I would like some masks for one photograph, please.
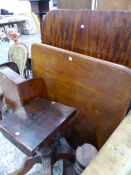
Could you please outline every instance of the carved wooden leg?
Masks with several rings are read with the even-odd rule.
[[[73,163],[66,160],[63,160],[63,170],[62,175],[73,175],[73,166],[74,164]]]
[[[51,158],[52,158],[53,149],[49,147],[45,147],[41,148],[41,149],[37,151],[37,155],[40,156],[43,166],[43,175],[52,175],[52,162]]]
[[[57,148],[55,154],[55,160],[61,159],[65,159],[69,161],[74,163],[75,161],[75,152],[72,148],[68,143],[65,138],[61,138],[60,141],[60,146],[57,146]]]
[[[62,137],[59,139],[59,143],[61,143],[56,147],[55,156],[55,161],[60,160],[58,159],[63,159],[63,170],[62,175],[72,175],[73,173],[73,164],[75,161],[75,152],[72,148],[68,143],[64,137]]]
[[[53,150],[52,148],[48,147],[44,148],[46,147],[40,149],[36,151],[37,156],[35,157],[30,157],[27,159],[22,167],[14,172],[9,174],[10,175],[23,175],[29,171],[33,166],[36,163],[42,163],[43,165],[43,175],[52,175],[52,163],[58,160],[59,159],[66,159],[72,162],[76,161],[75,160],[75,153],[74,151],[63,137],[62,139],[61,137],[60,141],[60,145],[58,146]],[[68,172],[67,174],[69,175]]]
[[[43,175],[52,175],[52,168],[51,157],[47,157],[45,158],[41,158],[43,166],[43,172],[44,170]]]
[[[37,157],[30,157],[26,159],[23,166],[17,170],[9,174],[10,175],[23,175],[29,171],[33,166],[35,163],[41,163],[41,160],[39,156],[35,156]]]

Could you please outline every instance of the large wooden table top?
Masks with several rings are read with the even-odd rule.
[[[47,143],[51,138],[61,127],[67,123],[67,121],[71,119],[75,111],[75,109],[71,107],[54,102],[41,98],[39,98],[32,101],[23,107],[19,107],[16,111],[12,113],[0,122],[0,127],[3,134],[13,143],[21,150],[25,153],[29,155],[32,155],[36,148],[38,148],[42,143],[42,145],[47,144]]]

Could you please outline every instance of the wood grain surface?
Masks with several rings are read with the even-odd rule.
[[[8,109],[15,110],[19,105],[20,107],[21,103],[20,97],[18,93],[18,87],[17,85],[22,82],[26,80],[20,76],[15,72],[9,68],[7,67],[1,67],[0,70],[0,85],[4,94],[5,99],[8,107]]]
[[[131,32],[130,28],[131,24],[131,12],[125,11],[107,11],[97,10],[93,11],[89,10],[71,10],[55,10],[48,13],[43,22],[42,27],[42,41],[43,43],[72,51],[84,54],[90,56],[98,58],[112,62],[127,66],[131,68]]]
[[[49,99],[62,103],[67,105],[76,107],[77,111],[77,115],[70,125],[65,129],[66,135],[72,145],[79,145],[86,142],[92,143],[94,145],[99,149],[105,142],[121,121],[124,117],[130,100],[131,100],[131,71],[129,68],[108,62],[72,52],[50,46],[43,44],[34,44],[32,47],[32,63],[33,75],[43,77],[46,84],[47,90],[47,95]]]
[[[17,108],[17,110],[4,118],[4,119],[0,121],[0,128],[3,134],[21,150],[26,154],[32,156],[34,151],[36,151],[35,149],[39,147],[41,144],[45,145],[49,142],[51,142],[52,136],[57,133],[56,132],[60,130],[60,128],[64,125],[72,118],[74,113],[75,113],[75,109],[71,107],[67,106],[57,103],[51,103],[53,102],[43,98],[36,98],[25,105],[21,107]]]
[[[3,91],[6,102],[9,110],[16,110],[16,108],[22,105],[24,105],[31,101],[32,100],[37,97],[46,97],[46,89],[44,81],[42,78],[35,78],[28,80],[27,80],[23,78],[18,74],[9,68],[8,67],[4,67],[0,69],[0,85]]]

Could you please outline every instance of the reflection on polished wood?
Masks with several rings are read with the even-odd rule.
[[[51,138],[62,126],[68,122],[68,120],[72,118],[75,110],[73,108],[69,107],[56,103],[51,103],[53,102],[42,98],[37,98],[25,105],[16,109],[13,113],[9,114],[10,116],[11,117],[6,117],[1,121],[0,122],[0,126],[2,133],[6,135],[10,141],[11,140],[14,144],[15,141],[17,147],[25,153],[25,154],[30,155],[34,155],[34,154],[36,150],[42,143],[45,145],[51,140]],[[19,133],[19,135],[16,134]]]
[[[90,56],[98,58],[112,62],[127,66],[131,68],[131,32],[130,28],[131,24],[131,12],[125,11],[105,11],[97,10],[93,11],[89,10],[64,10],[60,10],[50,11],[44,19],[42,27],[42,42],[47,44],[68,50],[84,54]]]
[[[77,107],[77,113],[75,119],[65,129],[65,133],[68,139],[72,145],[76,146],[87,142],[91,143],[99,149],[102,146],[125,116],[128,105],[131,100],[131,71],[129,68],[108,62],[72,52],[64,50],[43,44],[34,44],[32,47],[32,67],[34,76],[39,76],[43,77],[46,85],[47,91],[47,95],[49,99],[71,106]]]

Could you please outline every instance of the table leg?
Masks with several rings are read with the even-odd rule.
[[[37,153],[41,158],[41,159],[43,166],[43,175],[52,175],[52,160],[51,159],[53,151],[50,147],[43,147],[45,148],[41,148],[41,149],[37,151]]]
[[[22,167],[21,167],[17,170],[9,174],[10,175],[25,175],[25,173],[26,173],[32,168],[34,164],[39,163],[41,163],[41,160],[39,156],[35,156],[37,157],[30,157],[26,159]]]
[[[54,148],[47,147],[41,148],[40,149],[36,151],[36,155],[38,156],[32,157],[27,158],[23,166],[14,172],[9,174],[10,175],[23,175],[29,171],[33,166],[34,164],[38,163],[42,163],[43,167],[43,175],[52,175],[52,167],[53,163],[60,159],[65,159],[70,161],[73,162],[75,161],[75,152],[70,146],[67,142],[65,138],[62,138],[58,141],[60,141],[60,145],[58,146],[57,144],[56,148],[54,145]]]
[[[49,157],[45,158],[41,158],[43,166],[43,175],[52,175],[52,169],[51,158]]]
[[[63,170],[62,175],[73,175],[73,166],[74,164],[73,163],[68,161],[64,159],[63,162]]]
[[[70,146],[64,137],[61,137],[60,140],[60,144],[61,145],[57,146],[55,153],[55,160],[61,159],[65,159],[73,163],[75,162],[75,153],[74,149]]]

